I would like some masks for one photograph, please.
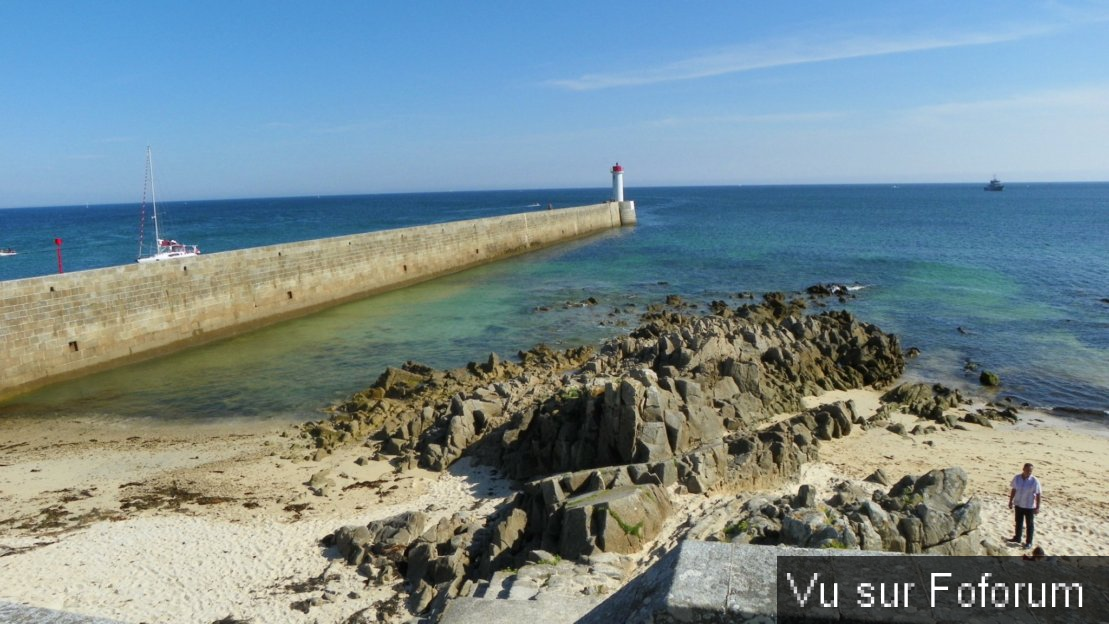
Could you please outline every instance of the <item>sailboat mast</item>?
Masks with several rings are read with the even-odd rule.
[[[151,191],[152,211],[154,224],[155,228],[156,246],[160,246],[162,240],[160,235],[157,210],[155,187],[151,150],[148,145],[147,152],[147,165],[149,170]]]

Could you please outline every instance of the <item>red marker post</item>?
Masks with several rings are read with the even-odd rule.
[[[58,272],[63,274],[62,249],[62,239],[58,238],[54,238],[54,242],[57,248]]]

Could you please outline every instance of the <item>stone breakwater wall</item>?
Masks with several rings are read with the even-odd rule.
[[[227,336],[337,304],[620,226],[622,205],[616,201],[599,204],[405,228],[209,254],[182,260],[124,266],[0,282],[0,400],[54,382]]]

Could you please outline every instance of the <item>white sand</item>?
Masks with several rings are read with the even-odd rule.
[[[120,500],[144,488],[121,484],[142,482],[151,487],[175,483],[180,489],[236,499],[211,505],[185,504],[178,510],[148,510],[57,534],[56,530],[25,531],[5,523],[0,539],[0,600],[134,622],[203,623],[229,616],[260,622],[341,622],[353,613],[396,594],[397,587],[369,585],[355,570],[319,544],[319,540],[341,526],[365,523],[411,509],[426,511],[433,521],[462,509],[491,510],[510,490],[489,471],[460,462],[449,474],[439,475],[420,470],[396,474],[387,462],[354,463],[367,449],[347,448],[319,462],[280,460],[290,441],[257,427],[247,435],[238,434],[243,425],[175,428],[146,425],[143,429],[68,423],[41,431],[25,422],[9,431],[0,445],[0,519],[35,517],[42,508],[57,504],[65,493],[85,490],[94,496],[66,504],[78,515],[94,508],[118,510]],[[361,481],[383,480],[381,488],[356,488],[326,497],[313,496],[305,484],[315,472],[330,467],[338,488]],[[289,608],[294,602],[323,597],[325,588],[333,593],[333,600],[311,608],[308,614]],[[297,593],[286,586],[322,576],[338,576],[310,592]],[[286,510],[287,505],[310,505],[299,514]],[[259,505],[252,509],[242,506],[246,500]],[[11,553],[11,549],[47,545]]]

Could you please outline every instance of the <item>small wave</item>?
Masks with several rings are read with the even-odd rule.
[[[1063,406],[1058,407],[1053,407],[1050,411],[1057,414],[1093,418],[1103,418],[1109,416],[1109,410],[1090,408]]]

